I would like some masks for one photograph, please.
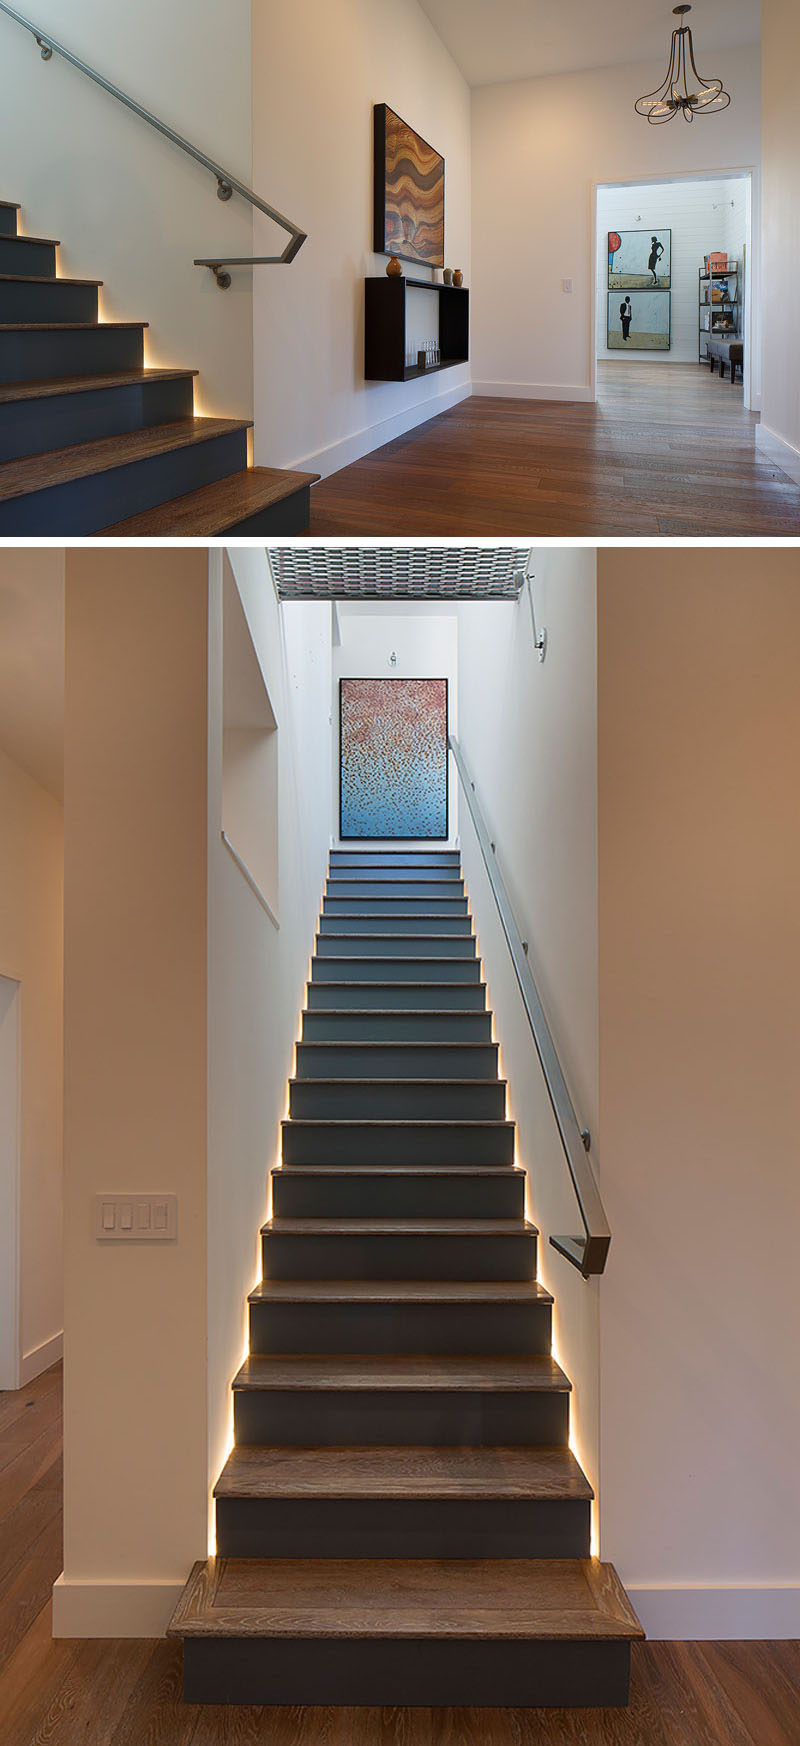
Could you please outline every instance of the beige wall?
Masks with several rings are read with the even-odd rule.
[[[782,295],[782,288],[794,278],[800,246],[800,109],[797,98],[797,68],[800,51],[800,16],[795,0],[763,0],[763,137],[764,285],[764,361],[763,428],[798,451],[797,464],[800,468],[800,361],[797,343],[797,326],[791,301]]]
[[[73,550],[66,566],[65,886],[65,1016],[67,1041],[65,1099],[65,1571],[55,1590],[54,1628],[59,1635],[153,1635],[161,1631],[193,1559],[204,1550],[206,1522],[205,1394],[206,752],[207,555],[205,550],[120,552]],[[176,1244],[102,1244],[93,1237],[94,1198],[99,1192],[176,1192],[179,1231]]]
[[[797,756],[800,739],[800,563],[795,551],[671,553],[606,550],[598,554],[600,1035],[600,1146],[613,1245],[601,1293],[602,1455],[602,1551],[614,1560],[652,1634],[683,1637],[800,1635],[800,1516],[797,1509],[797,1452],[800,1436],[797,1342],[796,1249],[800,1215],[797,1124],[800,844]]]
[[[523,936],[530,940],[530,957],[581,1121],[595,1131],[597,1107],[597,1019],[595,555],[593,551],[533,552],[537,620],[549,630],[548,654],[542,665],[536,657],[527,595],[514,604],[472,603],[459,606],[459,737]],[[517,1123],[517,1161],[529,1171],[528,1213],[540,1229],[540,1277],[555,1296],[554,1351],[574,1384],[571,1412],[573,1446],[594,1484],[599,1466],[598,1284],[588,1283],[549,1246],[549,1234],[572,1234],[577,1227],[574,1195],[531,1035],[468,809],[461,800],[460,821],[463,867],[509,1092],[509,1114]]]
[[[308,463],[322,473],[330,473],[468,393],[469,365],[408,385],[364,382],[364,276],[384,273],[387,258],[372,254],[373,103],[386,101],[446,157],[446,258],[470,280],[470,94],[465,82],[416,0],[296,0],[290,6],[256,5],[253,12],[254,176],[307,232],[309,239],[289,272],[264,270],[254,282],[256,462],[282,466]]]
[[[60,803],[0,749],[0,975],[20,982],[21,1046],[21,1095],[19,1149],[19,1265],[17,1349],[17,1381],[28,1381],[60,1356],[63,1307],[61,1251],[63,990],[63,810]]]
[[[595,239],[592,233],[592,184],[745,167],[760,164],[760,56],[757,48],[720,50],[714,68],[734,95],[729,111],[687,127],[679,119],[665,128],[649,127],[633,110],[634,98],[662,80],[664,63],[617,67],[479,88],[472,93],[473,255],[473,382],[478,390],[589,399],[591,376],[591,338],[595,269]],[[573,279],[573,294],[562,292],[563,278]],[[753,229],[757,237],[759,221],[756,208]]]
[[[265,913],[222,841],[222,676],[223,672],[222,553],[211,554],[209,665],[208,846],[208,1318],[208,1542],[214,1547],[213,1487],[232,1441],[232,1381],[247,1347],[247,1295],[261,1276],[260,1229],[268,1213],[269,1167],[280,1162],[280,1123],[287,1110],[288,1088],[325,875],[331,825],[330,759],[331,609],[326,602],[293,603],[279,608],[263,550],[232,549],[229,557],[277,726],[278,788],[278,885],[275,922]],[[205,1555],[205,1539],[193,1555]]]
[[[29,33],[0,16],[0,56],[4,88],[0,116],[0,161],[3,167],[2,197],[23,203],[22,226],[28,234],[62,239],[59,262],[63,274],[104,280],[100,306],[105,319],[147,320],[146,361],[154,367],[197,367],[196,409],[224,416],[248,417],[252,409],[252,270],[235,269],[233,287],[222,295],[209,271],[193,266],[195,257],[252,255],[252,209],[236,196],[226,205],[218,201],[214,177],[57,57],[45,66]],[[251,184],[250,0],[137,0],[136,6],[108,5],[106,0],[36,0],[36,6],[20,8],[65,46],[245,183]],[[261,193],[273,198],[275,164]]]

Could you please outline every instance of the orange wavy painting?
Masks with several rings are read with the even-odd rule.
[[[405,123],[387,107],[385,143],[385,202],[384,247],[386,252],[431,266],[442,266],[444,262],[444,192],[445,172],[444,159]]]

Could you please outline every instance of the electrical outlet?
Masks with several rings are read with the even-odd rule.
[[[572,294],[573,290],[573,282],[572,278],[564,278],[562,281],[562,291],[566,294]]]
[[[95,1236],[98,1241],[174,1241],[177,1237],[177,1197],[173,1194],[149,1195],[118,1195],[96,1195],[95,1200]]]

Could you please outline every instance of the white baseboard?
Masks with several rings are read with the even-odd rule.
[[[472,391],[471,384],[467,382],[409,406],[392,416],[312,453],[307,454],[288,463],[292,470],[317,472],[326,478],[388,443],[424,422],[437,416],[470,396]]]
[[[63,1332],[59,1332],[47,1341],[23,1355],[20,1368],[20,1387],[24,1387],[63,1357]]]
[[[762,422],[755,427],[755,441],[756,447],[766,460],[773,462],[795,482],[800,484],[800,450],[781,438]]]
[[[800,1584],[711,1586],[642,1586],[626,1583],[626,1589],[648,1638],[655,1640],[678,1641],[793,1639],[800,1637]]]
[[[53,1587],[53,1637],[58,1638],[155,1638],[164,1637],[168,1623],[185,1585],[181,1580],[118,1582],[68,1579],[61,1573]]]
[[[477,396],[487,396],[587,403],[591,403],[593,398],[590,386],[583,384],[549,384],[525,382],[507,382],[472,381],[472,393]]]

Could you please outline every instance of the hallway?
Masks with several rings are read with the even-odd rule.
[[[418,535],[531,537],[536,536],[748,537],[757,535],[792,536],[800,532],[800,487],[755,449],[756,415],[743,409],[741,386],[693,365],[616,362],[598,364],[598,404],[474,396],[319,483],[312,491],[310,535]]]
[[[589,1711],[286,1708],[202,1707],[182,1704],[180,1645],[163,1640],[52,1640],[48,1591],[60,1566],[60,1365],[18,1393],[0,1395],[0,1697],[4,1746],[29,1746],[45,1738],[51,1746],[74,1746],[79,1739],[103,1746],[213,1746],[240,1741],[262,1746],[359,1746],[379,1739],[387,1746],[543,1746],[631,1746],[729,1746],[733,1739],[741,1746],[796,1746],[796,1691],[800,1673],[800,1648],[793,1642],[736,1644],[735,1655],[727,1644],[634,1644],[630,1709]]]

